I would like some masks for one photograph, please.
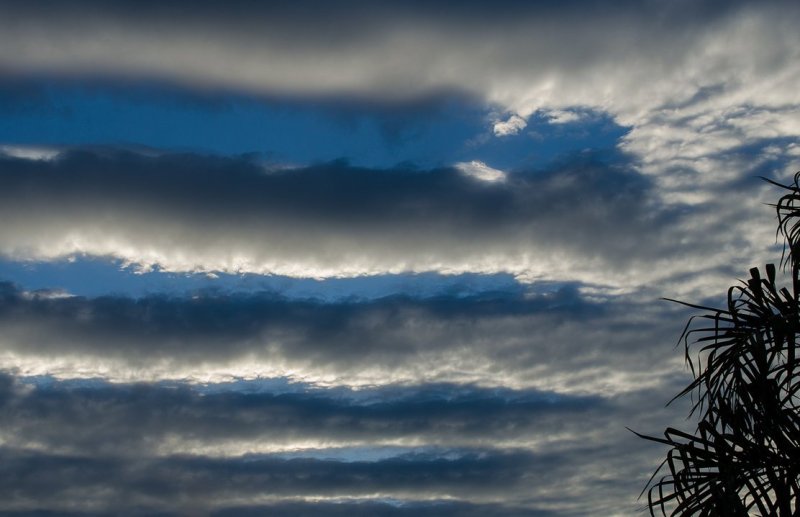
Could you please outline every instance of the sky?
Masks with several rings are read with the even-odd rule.
[[[11,515],[536,516],[636,515],[645,504],[637,498],[666,451],[630,433],[660,434],[667,425],[692,430],[688,400],[664,405],[691,380],[677,339],[692,311],[662,298],[716,305],[749,268],[781,260],[772,204],[782,193],[761,178],[787,183],[800,165],[800,3],[787,1],[645,0],[481,1],[250,1],[0,0],[0,511]]]

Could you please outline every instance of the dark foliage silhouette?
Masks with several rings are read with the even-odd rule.
[[[690,319],[680,337],[694,380],[674,398],[692,395],[691,415],[700,419],[694,434],[668,427],[662,437],[638,436],[670,446],[667,457],[645,487],[650,515],[679,515],[726,516],[750,515],[773,516],[800,516],[800,381],[797,337],[800,325],[800,171],[791,185],[783,185],[767,180],[787,191],[777,203],[778,231],[785,241],[781,264],[788,276],[789,287],[781,287],[774,264],[767,264],[763,273],[757,268],[750,269],[750,279],[728,289],[726,308],[714,308],[678,302],[705,312]]]

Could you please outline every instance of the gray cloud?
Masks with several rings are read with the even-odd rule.
[[[397,512],[418,508],[433,515],[455,511],[440,502],[441,498],[455,498],[446,504],[472,511],[473,503],[502,514],[537,514],[537,508],[548,508],[555,515],[585,515],[631,511],[635,506],[635,496],[653,465],[653,446],[635,438],[622,427],[626,424],[641,430],[658,428],[675,413],[662,409],[660,391],[645,390],[603,400],[596,397],[576,398],[548,394],[451,386],[397,387],[390,397],[383,389],[344,393],[336,390],[315,390],[280,396],[266,392],[244,394],[245,385],[235,391],[205,392],[203,387],[177,384],[147,385],[116,385],[99,382],[39,382],[38,386],[4,375],[0,379],[0,408],[4,445],[0,450],[0,510],[126,513],[234,511],[243,507],[253,512],[291,509],[328,511],[326,497],[341,500],[378,497],[378,501],[349,501],[356,511],[381,507],[384,499],[397,499]],[[337,458],[337,448],[262,454],[230,453],[210,456],[201,451],[179,453],[182,439],[211,444],[221,436],[245,438],[250,452],[258,452],[257,444],[279,444],[281,436],[301,449],[308,435],[328,433],[334,445],[339,433],[356,436],[369,427],[369,441]],[[417,445],[367,459],[384,434],[419,438]],[[488,444],[458,447],[459,439],[483,434]],[[526,445],[503,444],[503,436],[529,435]],[[437,436],[452,443],[434,447]]]
[[[3,511],[39,511],[129,514],[204,514],[228,509],[227,514],[242,506],[263,512],[274,507],[280,512],[292,507],[324,515],[330,510],[326,498],[360,499],[379,494],[382,499],[399,499],[407,509],[419,508],[423,515],[451,515],[454,508],[497,510],[499,515],[539,515],[536,505],[525,500],[538,496],[541,507],[550,509],[549,515],[589,515],[598,511],[631,511],[636,507],[633,484],[624,487],[632,490],[625,494],[610,482],[591,483],[577,475],[574,464],[565,469],[565,458],[560,454],[537,455],[516,451],[502,452],[480,450],[457,457],[444,458],[413,454],[374,462],[346,462],[306,459],[283,460],[264,457],[217,459],[190,457],[147,458],[131,461],[114,459],[53,455],[0,449],[0,479]],[[263,499],[274,499],[275,503],[254,508]],[[587,448],[575,453],[579,457],[598,450]],[[292,499],[314,498],[303,504],[291,503]],[[380,503],[366,502],[367,507],[382,508]],[[439,500],[450,499],[443,508]],[[609,502],[608,496],[618,498]]]
[[[549,510],[498,504],[475,504],[447,501],[426,502],[383,503],[375,502],[345,503],[316,503],[312,504],[290,503],[251,507],[235,507],[217,511],[212,514],[219,517],[236,516],[255,516],[262,515],[296,517],[321,516],[371,517],[377,515],[392,517],[396,516],[479,517],[491,516],[496,517],[553,517],[563,513]]]
[[[692,51],[705,42],[705,32],[733,31],[738,20],[755,15],[746,2],[681,2],[663,3],[616,2],[612,7],[592,0],[549,3],[496,2],[489,8],[478,2],[456,2],[430,6],[423,2],[350,2],[345,6],[316,1],[283,3],[230,2],[222,6],[209,2],[195,2],[190,9],[177,0],[143,5],[122,1],[36,2],[6,1],[2,61],[11,71],[46,70],[139,74],[273,91],[358,93],[380,97],[413,95],[431,90],[456,87],[499,101],[514,97],[520,102],[547,102],[553,93],[542,87],[542,72],[551,71],[550,79],[563,84],[582,75],[593,77],[612,62],[643,66],[639,78],[662,67],[669,74],[686,63]],[[760,16],[795,14],[789,2],[771,2],[760,5]],[[620,91],[633,78],[625,77],[605,83],[613,87],[604,93],[616,102]],[[581,91],[575,84],[563,93],[578,97]],[[532,100],[532,92],[543,93],[543,101]],[[520,85],[522,77],[534,80],[529,86]],[[438,52],[423,52],[425,48],[436,48]]]
[[[338,390],[314,390],[289,393],[228,391],[207,393],[196,386],[184,384],[94,384],[77,381],[34,386],[3,375],[0,390],[0,431],[4,445],[73,454],[130,457],[177,453],[240,454],[244,452],[282,452],[298,447],[379,447],[423,445],[450,447],[521,446],[532,442],[558,442],[557,434],[572,435],[581,433],[576,423],[584,419],[606,421],[605,412],[620,411],[599,397],[578,397],[528,390],[522,391],[447,385],[424,385],[391,390],[375,388],[353,392]]]
[[[66,456],[18,452],[5,449],[0,452],[2,460],[0,470],[0,493],[7,508],[22,507],[33,504],[65,506],[91,504],[105,506],[105,510],[113,512],[114,508],[134,508],[154,503],[166,508],[191,508],[208,510],[220,503],[239,500],[255,500],[264,493],[280,496],[329,496],[344,493],[360,496],[382,493],[421,497],[426,495],[455,496],[484,499],[515,486],[520,487],[531,462],[552,462],[554,458],[538,457],[518,451],[508,452],[482,451],[468,452],[453,458],[411,454],[374,462],[344,462],[310,459],[276,459],[268,457],[252,457],[225,459],[184,456],[121,461],[114,458]]]
[[[626,154],[614,165],[579,159],[539,172],[511,171],[506,182],[482,183],[453,169],[373,171],[338,163],[269,172],[250,160],[69,151],[51,162],[0,158],[0,253],[7,257],[46,260],[80,254],[102,255],[172,270],[249,271],[303,276],[350,276],[404,271],[511,272],[527,279],[577,280],[578,288],[535,297],[395,298],[327,304],[274,297],[199,293],[196,298],[64,298],[3,285],[0,294],[0,365],[22,373],[52,373],[64,377],[104,376],[115,380],[187,377],[195,381],[233,375],[288,375],[323,385],[449,382],[450,403],[406,397],[373,406],[316,394],[198,394],[194,387],[130,385],[89,389],[27,389],[4,376],[2,426],[16,442],[0,450],[0,499],[3,510],[105,512],[142,508],[141,513],[217,508],[222,512],[347,508],[259,498],[383,494],[401,498],[450,495],[462,500],[441,511],[522,514],[492,501],[531,502],[565,515],[628,513],[658,454],[623,431],[622,424],[655,434],[668,414],[647,411],[674,393],[678,354],[671,349],[678,309],[648,301],[657,295],[713,293],[751,265],[773,260],[774,225],[762,204],[775,196],[743,179],[764,171],[778,178],[798,167],[800,44],[797,5],[789,2],[500,3],[487,12],[482,3],[356,3],[348,10],[326,2],[217,4],[90,2],[1,2],[0,66],[9,77],[38,74],[166,80],[196,89],[224,87],[271,95],[364,96],[383,102],[457,90],[486,101],[500,122],[539,111],[556,119],[575,106],[603,112],[631,130],[619,146]],[[474,448],[450,457],[440,450],[367,462],[267,456],[206,457],[216,443],[264,437],[275,442],[315,439],[310,423],[344,441],[370,436],[437,444],[446,429]],[[471,399],[455,383],[511,386],[559,393],[558,403],[482,394]],[[504,450],[483,444],[486,433],[510,441],[530,439],[530,450]],[[111,437],[142,454],[133,460],[114,453]],[[533,450],[537,441],[554,435],[563,441],[557,449]],[[180,448],[201,450],[197,456],[172,454]],[[612,297],[608,286],[636,292]],[[369,501],[356,510],[387,508]]]
[[[452,168],[424,171],[408,169],[368,170],[336,163],[270,172],[251,160],[190,155],[147,156],[133,153],[73,151],[47,161],[0,157],[0,214],[6,223],[0,231],[0,253],[19,260],[49,260],[77,254],[111,256],[146,267],[156,265],[168,271],[220,270],[318,277],[428,271],[444,273],[475,272],[510,272],[525,279],[574,280],[629,287],[664,279],[701,263],[726,240],[724,236],[704,233],[700,224],[691,233],[685,228],[713,207],[689,210],[658,203],[649,180],[629,169],[623,161],[611,165],[583,155],[541,172],[510,172],[504,181],[485,182]]]
[[[27,293],[5,283],[0,300],[0,357],[4,367],[30,374],[53,373],[62,376],[107,376],[115,379],[204,378],[218,380],[227,376],[294,376],[298,380],[330,384],[383,384],[395,382],[468,382],[549,389],[566,392],[619,392],[659,382],[662,375],[669,375],[677,363],[661,361],[669,355],[678,310],[671,305],[623,298],[593,302],[582,298],[574,288],[543,295],[483,295],[419,299],[396,297],[367,301],[343,301],[331,303],[283,299],[269,294],[237,295],[199,293],[191,297],[150,296],[137,300],[119,297],[61,297],[46,293]],[[652,363],[661,364],[657,370],[642,373]]]
[[[742,188],[744,178],[764,172],[781,179],[800,167],[797,83],[800,79],[798,21],[800,14],[795,2],[619,2],[611,6],[592,1],[484,4],[471,2],[433,7],[420,2],[356,3],[344,7],[315,2],[263,6],[257,3],[201,4],[188,10],[180,1],[133,6],[126,2],[7,2],[3,28],[0,61],[13,79],[41,73],[93,81],[109,77],[123,86],[130,76],[175,82],[211,98],[217,86],[277,96],[324,98],[382,104],[458,91],[487,102],[498,122],[539,112],[561,121],[564,114],[588,109],[609,114],[617,124],[631,128],[619,146],[628,156],[624,172],[582,167],[527,184],[543,194],[510,196],[550,210],[551,218],[534,210],[503,210],[528,219],[514,221],[457,204],[508,201],[498,184],[469,194],[453,183],[460,201],[454,204],[433,187],[418,205],[398,193],[408,224],[389,225],[386,233],[370,232],[364,219],[349,225],[344,211],[324,201],[319,211],[304,204],[309,216],[293,217],[288,210],[267,229],[261,209],[235,221],[223,218],[203,229],[210,215],[148,204],[152,216],[128,218],[121,209],[142,204],[97,207],[117,229],[111,232],[96,221],[84,228],[48,221],[19,232],[7,232],[0,253],[45,258],[83,252],[117,255],[136,263],[160,264],[168,269],[225,269],[296,275],[345,276],[403,271],[474,272],[509,271],[527,279],[569,279],[627,287],[661,284],[669,292],[692,298],[707,289],[724,289],[732,273],[773,258],[761,252],[771,244],[773,224],[762,208],[773,196],[765,189]],[[384,222],[391,212],[351,208],[349,212]],[[468,225],[475,225],[475,238],[487,247],[477,251],[466,242]],[[604,180],[624,192],[612,200],[601,195]],[[557,177],[583,185],[587,190],[558,188]],[[454,212],[422,218],[440,207]],[[38,218],[22,212],[15,215],[35,224]],[[311,224],[314,213],[334,217]],[[667,279],[681,274],[685,281],[675,286]],[[155,214],[179,216],[166,223]],[[354,190],[365,194],[370,188],[363,183]],[[293,200],[313,201],[310,192]],[[546,196],[568,200],[561,206]],[[600,186],[600,199],[589,193]]]
[[[385,502],[365,500],[364,501],[330,502],[317,501],[309,503],[299,502],[290,502],[249,506],[237,506],[223,507],[207,513],[212,516],[223,517],[233,516],[308,517],[372,517],[376,515],[391,517],[409,516],[420,517],[434,516],[439,517],[484,517],[488,515],[499,517],[552,517],[564,514],[548,510],[498,504],[476,504],[464,502],[444,501],[393,501]],[[19,517],[45,517],[49,516],[70,517],[88,517],[108,514],[101,511],[53,511],[41,510],[4,511],[4,515]],[[170,512],[152,506],[140,508],[114,508],[115,514],[123,516],[161,516],[184,515],[181,511]]]
[[[390,99],[426,96],[443,91],[463,91],[497,107],[497,123],[515,114],[524,118],[539,110],[557,114],[568,108],[585,107],[609,113],[619,124],[633,128],[623,145],[669,194],[667,200],[707,200],[712,186],[742,172],[741,163],[713,156],[765,137],[799,138],[800,128],[797,123],[800,38],[796,30],[800,13],[796,2],[779,0],[755,3],[743,1],[615,2],[612,6],[592,0],[542,3],[496,2],[490,7],[478,2],[427,5],[423,2],[350,2],[345,6],[316,1],[263,5],[254,2],[194,3],[191,8],[176,0],[162,3],[3,1],[4,16],[0,23],[0,65],[13,77],[44,73],[76,77],[156,78],[204,89],[223,87],[264,93]],[[664,169],[678,165],[690,169],[692,174],[664,175]],[[797,147],[783,147],[778,152],[797,162]]]

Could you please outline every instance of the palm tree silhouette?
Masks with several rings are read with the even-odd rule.
[[[652,476],[644,490],[651,515],[670,515],[733,516],[758,514],[764,516],[800,516],[800,383],[798,349],[800,323],[800,171],[790,186],[768,181],[788,191],[777,203],[778,231],[785,239],[781,265],[790,275],[790,287],[780,287],[774,264],[765,266],[765,276],[756,268],[750,269],[750,279],[728,289],[727,308],[714,308],[678,302],[705,312],[690,319],[681,336],[686,359],[695,379],[672,400],[689,394],[694,395],[691,414],[700,417],[694,434],[667,427],[663,438],[636,434],[640,437],[670,446],[665,460]]]

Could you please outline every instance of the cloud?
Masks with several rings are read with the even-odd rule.
[[[573,286],[545,294],[448,296],[338,301],[290,300],[269,294],[198,293],[185,297],[152,296],[143,298],[55,296],[50,292],[26,292],[5,283],[0,290],[0,358],[17,374],[52,372],[64,380],[0,375],[0,492],[6,509],[117,513],[121,511],[162,512],[303,510],[334,511],[329,504],[355,505],[355,511],[390,504],[435,515],[443,498],[454,509],[497,511],[499,515],[537,514],[543,507],[557,516],[634,511],[636,494],[656,463],[653,445],[635,439],[622,426],[658,433],[682,408],[663,409],[663,402],[686,381],[671,343],[678,332],[675,307],[622,298],[589,301]],[[202,383],[215,368],[230,376],[243,371],[228,366],[237,358],[258,378],[218,384]],[[282,364],[285,379],[269,379]],[[170,378],[185,380],[151,383],[141,381]]]
[[[533,454],[517,451],[476,450],[449,457],[409,454],[374,462],[307,459],[283,459],[266,456],[249,456],[222,459],[191,456],[127,459],[49,454],[0,448],[0,493],[3,497],[4,509],[20,511],[77,511],[118,514],[127,512],[181,514],[231,511],[238,507],[284,508],[293,506],[308,511],[318,506],[323,512],[332,504],[364,504],[379,508],[388,500],[401,507],[420,508],[423,514],[440,515],[434,510],[446,500],[445,507],[500,509],[500,515],[540,515],[530,499],[539,498],[552,515],[580,515],[595,511],[633,510],[636,504],[632,495],[628,504],[607,497],[624,497],[625,489],[635,492],[633,484],[592,483],[560,454]],[[577,458],[601,449],[587,447],[574,452]],[[555,492],[569,497],[557,501]]]
[[[591,105],[646,101],[647,94],[680,95],[658,79],[677,79],[681,68],[686,79],[696,79],[698,59],[710,60],[712,77],[718,66],[734,74],[726,60],[736,55],[741,73],[756,65],[773,72],[779,63],[758,62],[761,57],[784,56],[795,36],[788,29],[797,13],[790,2],[763,2],[756,8],[746,2],[684,2],[665,4],[618,3],[611,7],[585,0],[545,5],[527,5],[512,1],[495,3],[491,9],[476,2],[460,2],[442,10],[416,2],[386,2],[377,7],[361,1],[336,8],[317,1],[301,2],[296,6],[229,2],[223,8],[204,1],[189,9],[176,0],[132,9],[127,2],[80,1],[68,7],[55,2],[5,1],[2,62],[9,71],[42,70],[127,75],[132,73],[209,84],[226,84],[253,90],[357,93],[369,96],[400,96],[453,87],[477,93],[493,101],[507,100],[509,107],[544,105],[559,96],[572,106],[591,94]],[[750,39],[744,53],[739,47],[715,45],[728,35],[753,31],[760,37]],[[600,78],[615,63],[619,72]],[[765,31],[764,22],[773,22],[771,31]],[[706,49],[700,56],[693,54],[700,46]]]
[[[564,393],[621,393],[658,384],[680,364],[670,346],[675,336],[675,306],[625,297],[594,302],[584,299],[574,288],[543,295],[483,295],[418,299],[399,296],[365,301],[318,302],[311,300],[289,300],[268,294],[237,295],[202,293],[189,297],[151,296],[139,299],[119,297],[56,297],[27,294],[5,283],[0,300],[0,366],[28,375],[52,374],[61,377],[103,377],[115,380],[193,379],[196,383],[234,378],[283,377],[325,385],[382,385],[396,383],[451,382],[555,390]]]
[[[553,124],[561,124],[572,123],[580,120],[582,114],[574,111],[560,110],[551,110],[546,113],[549,122]]]
[[[466,90],[523,114],[542,108],[594,106],[631,118],[639,110],[695,100],[695,107],[708,100],[752,100],[755,85],[772,83],[759,104],[772,104],[777,93],[795,99],[787,89],[798,70],[792,63],[798,36],[791,30],[800,12],[792,1],[761,2],[757,7],[747,2],[618,3],[611,7],[584,0],[545,5],[527,5],[512,1],[495,4],[489,9],[478,3],[459,3],[444,11],[417,2],[386,2],[379,7],[357,3],[333,8],[321,2],[300,2],[305,7],[261,6],[248,2],[230,2],[223,8],[206,3],[187,8],[176,0],[131,10],[126,2],[82,1],[67,7],[55,2],[4,1],[3,49],[0,59],[9,72],[48,71],[129,76],[133,73],[194,83],[225,84],[251,90],[329,93],[357,93],[370,97],[398,97],[451,88]],[[726,94],[718,98],[719,80],[725,80]],[[103,33],[102,41],[86,35]],[[319,19],[337,22],[322,26]],[[182,22],[165,25],[176,17]]]
[[[513,135],[518,133],[527,126],[527,122],[521,117],[517,115],[512,115],[505,121],[499,121],[494,123],[493,128],[494,134],[499,137]]]
[[[68,9],[59,3],[5,2],[0,62],[10,78],[44,73],[68,77],[164,80],[207,92],[221,87],[265,94],[354,99],[387,104],[458,91],[485,102],[492,113],[509,113],[508,121],[497,121],[502,132],[521,129],[520,121],[539,113],[561,122],[587,110],[610,115],[616,123],[630,129],[618,147],[627,154],[625,168],[640,180],[639,200],[623,196],[585,201],[593,190],[603,191],[599,175],[588,180],[586,191],[541,190],[573,202],[570,209],[533,195],[524,200],[552,210],[532,225],[496,225],[460,218],[461,229],[475,223],[486,249],[479,256],[462,241],[464,232],[451,223],[400,225],[375,238],[360,225],[352,225],[346,236],[333,226],[345,224],[336,217],[319,225],[322,237],[292,217],[278,231],[244,217],[251,230],[207,227],[177,219],[168,222],[133,217],[130,224],[116,224],[116,209],[102,208],[119,229],[67,227],[68,216],[56,240],[35,226],[26,238],[6,234],[0,252],[14,257],[47,259],[72,253],[100,253],[171,270],[224,270],[322,277],[419,271],[492,273],[505,270],[525,279],[567,279],[627,286],[661,284],[668,292],[694,296],[705,288],[722,289],[738,271],[772,258],[762,251],[772,244],[773,222],[762,215],[773,194],[742,181],[759,173],[783,179],[800,166],[796,153],[800,38],[796,30],[800,13],[795,2],[723,2],[617,3],[612,7],[581,0],[543,5],[502,2],[489,8],[471,1],[440,11],[417,1],[331,7],[319,2],[304,2],[304,6],[201,3],[189,10],[177,0],[133,10],[127,3],[85,0]],[[679,287],[667,283],[667,278],[682,273],[692,281]],[[157,206],[159,213],[186,216],[186,212]],[[624,178],[612,172],[605,178],[613,185]],[[630,217],[614,221],[625,204]],[[152,239],[142,227],[159,228]],[[582,185],[587,180],[579,174],[572,179]],[[34,224],[38,218],[16,213]],[[252,214],[265,222],[265,211]],[[730,235],[746,236],[731,244]],[[258,243],[270,242],[268,254]],[[231,250],[223,256],[210,248]],[[502,205],[504,193],[491,202]],[[408,235],[420,232],[414,245]]]
[[[499,517],[550,517],[560,515],[557,511],[499,504],[473,504],[461,502],[445,501],[420,502],[396,501],[388,503],[363,501],[361,502],[338,502],[332,503],[316,502],[312,504],[289,503],[249,507],[235,507],[221,510],[212,514],[216,516],[259,516],[263,515],[296,517],[327,516],[366,517],[377,515],[390,517],[401,516],[425,517],[429,516],[444,517],[454,516],[463,517],[481,517],[489,515]]]
[[[479,448],[530,448],[555,450],[582,433],[579,422],[591,419],[599,425],[607,425],[607,412],[620,412],[620,408],[597,396],[569,396],[556,393],[442,384],[367,388],[356,391],[342,388],[323,389],[295,383],[278,390],[263,381],[241,381],[216,389],[190,383],[114,384],[100,381],[19,379],[3,374],[0,390],[0,438],[6,447],[76,455],[99,455],[129,458],[183,454],[229,457],[258,453],[290,457],[393,457],[408,451]]]
[[[580,108],[609,114],[619,125],[632,128],[620,147],[637,159],[639,170],[651,176],[663,201],[701,203],[711,199],[718,185],[747,176],[766,156],[760,152],[736,160],[736,150],[769,139],[785,142],[777,149],[786,162],[774,164],[773,172],[783,175],[800,166],[790,147],[800,136],[797,112],[800,105],[796,85],[800,79],[800,10],[796,2],[777,0],[757,3],[741,1],[618,2],[611,6],[588,0],[542,4],[461,2],[440,10],[419,2],[382,2],[380,6],[359,2],[333,7],[318,1],[263,6],[244,1],[226,3],[224,8],[204,1],[189,8],[177,0],[132,9],[127,2],[86,0],[67,6],[57,2],[4,1],[0,31],[0,65],[9,78],[46,74],[75,78],[156,79],[206,91],[222,88],[272,95],[355,98],[392,102],[456,91],[484,101],[495,112],[510,113],[508,121],[495,121],[494,132],[509,136],[524,127],[524,120],[537,112],[557,114],[553,121],[563,121]]]
[[[5,223],[0,230],[0,254],[12,260],[56,260],[78,255],[111,257],[147,269],[154,267],[173,272],[188,271],[273,274],[305,278],[344,277],[411,272],[462,273],[510,273],[523,280],[567,280],[628,288],[665,281],[677,274],[713,270],[731,258],[715,255],[729,236],[708,229],[725,215],[721,210],[704,224],[703,218],[719,208],[710,204],[692,210],[660,204],[649,179],[628,168],[623,158],[611,164],[583,154],[553,165],[549,170],[506,173],[504,181],[482,181],[453,167],[432,170],[355,168],[341,162],[292,169],[270,170],[247,158],[222,158],[197,155],[144,155],[125,151],[68,151],[47,162],[0,156],[0,215]],[[765,234],[756,234],[740,248],[743,255],[760,245]],[[493,169],[470,165],[468,172],[494,175]],[[742,189],[722,201],[753,197]]]
[[[7,145],[3,146],[0,146],[0,154],[16,158],[19,158],[31,160],[50,160],[59,155],[59,150],[44,147],[28,146],[14,146]]]
[[[458,163],[454,166],[465,174],[471,177],[485,181],[492,182],[505,180],[507,176],[505,172],[488,166],[483,162],[475,160],[476,161]]]
[[[607,399],[449,385],[399,386],[355,391],[299,388],[282,393],[262,389],[262,382],[240,383],[224,388],[171,383],[157,385],[14,378],[4,373],[0,377],[0,437],[0,493],[6,510],[78,511],[116,513],[121,510],[151,512],[233,511],[234,507],[311,509],[314,504],[327,511],[330,504],[354,505],[356,510],[390,504],[406,513],[413,507],[432,514],[443,504],[467,510],[477,505],[515,515],[511,509],[535,515],[545,507],[558,516],[634,508],[635,489],[653,466],[651,445],[635,439],[619,425],[621,421],[640,429],[660,426],[675,413],[653,403],[655,391],[644,390]],[[390,447],[380,445],[386,437],[407,439],[411,445]],[[308,450],[309,438],[327,438],[322,448]],[[361,442],[341,450],[337,446],[355,438]],[[230,446],[230,440],[240,440],[241,449]]]
[[[748,266],[775,260],[774,223],[763,205],[775,192],[748,179],[758,173],[781,179],[798,166],[800,50],[800,10],[794,2],[618,2],[498,3],[462,2],[445,9],[423,2],[289,3],[215,2],[139,4],[85,0],[77,2],[0,2],[0,65],[5,77],[46,76],[166,81],[193,90],[230,89],[269,95],[368,98],[384,105],[456,90],[485,102],[488,113],[506,113],[506,121],[488,118],[496,135],[523,140],[526,120],[547,116],[557,124],[585,111],[604,113],[629,130],[612,159],[575,155],[540,171],[498,171],[480,163],[463,163],[434,170],[356,168],[339,161],[274,171],[251,159],[96,150],[30,151],[6,145],[0,163],[0,255],[23,261],[97,255],[167,271],[246,272],[320,278],[430,271],[438,273],[512,273],[522,280],[572,282],[552,294],[484,295],[337,301],[290,300],[266,293],[247,295],[201,292],[185,297],[83,297],[0,286],[0,365],[20,375],[51,374],[60,379],[157,380],[184,378],[188,383],[72,385],[55,380],[50,388],[0,376],[0,497],[6,509],[113,513],[119,510],[313,511],[409,509],[445,503],[444,512],[514,513],[532,500],[556,515],[612,514],[637,494],[657,455],[622,430],[623,422],[646,433],[664,428],[656,416],[637,416],[674,393],[679,360],[672,347],[679,309],[651,301],[662,294],[690,299],[726,286]],[[201,381],[260,376],[306,381],[320,391],[278,393],[202,392]],[[377,459],[346,461],[321,454],[374,454],[377,447],[398,447]],[[410,386],[445,392],[441,397],[403,391]],[[441,440],[454,435],[462,447],[446,450]]]
[[[510,452],[481,451],[469,452],[451,459],[412,454],[375,462],[343,462],[309,459],[282,460],[266,456],[225,459],[186,456],[135,460],[54,455],[10,451],[1,449],[0,490],[6,508],[26,507],[35,499],[41,505],[84,506],[84,500],[112,514],[115,509],[142,507],[153,501],[166,510],[195,508],[208,510],[225,503],[258,502],[259,495],[267,493],[280,497],[324,496],[331,497],[344,493],[362,497],[374,494],[392,494],[407,498],[431,498],[453,496],[488,502],[500,492],[514,486],[522,488],[524,476],[534,458],[518,451]],[[76,475],[82,480],[80,486],[75,483]],[[546,456],[539,461],[553,461]]]

